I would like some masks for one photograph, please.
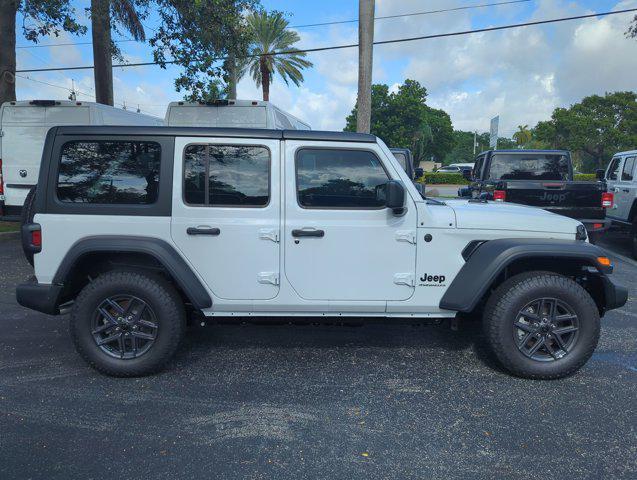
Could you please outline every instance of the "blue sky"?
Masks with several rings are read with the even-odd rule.
[[[449,112],[455,127],[460,129],[486,131],[492,116],[500,114],[502,134],[509,135],[521,124],[535,125],[538,121],[548,118],[555,107],[570,105],[586,95],[608,91],[634,89],[637,85],[637,40],[623,37],[632,15],[624,14],[545,26],[381,46],[374,49],[374,83],[386,83],[394,88],[408,77],[420,81],[429,91],[428,103]],[[356,98],[357,49],[311,53],[308,57],[315,65],[305,73],[306,81],[300,88],[288,86],[277,78],[272,86],[271,101],[310,122],[314,129],[341,130]],[[376,21],[375,39],[380,40],[457,31],[513,23],[637,7],[637,0],[531,0],[525,3]],[[139,67],[115,70],[115,99],[119,106],[125,105],[162,117],[168,102],[181,99],[184,94],[175,92],[173,84],[178,68]],[[30,78],[17,78],[18,98],[66,98],[73,79],[82,100],[94,100],[92,70],[77,71],[21,74]],[[318,2],[291,0],[262,0],[264,7],[286,12],[292,25],[356,19],[358,0],[325,0]],[[90,44],[60,47],[18,49],[18,68],[85,65],[93,63]],[[376,15],[383,16],[502,1],[493,0],[376,0]],[[301,48],[357,42],[357,25],[353,24],[299,28]],[[120,43],[126,58],[132,62],[151,60],[151,50],[146,44]],[[239,83],[239,98],[260,98],[260,92],[248,77]],[[41,44],[90,41],[90,34],[82,38],[63,35],[59,38],[42,39]],[[80,14],[89,2],[76,2]],[[30,45],[19,33],[18,46]],[[157,23],[152,16],[143,23],[150,27]]]

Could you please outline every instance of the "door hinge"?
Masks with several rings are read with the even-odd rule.
[[[394,283],[398,285],[404,285],[412,287],[416,286],[415,285],[415,281],[414,274],[408,273],[397,273],[395,274],[394,275]]]
[[[397,241],[401,241],[406,242],[413,244],[416,244],[416,233],[412,230],[400,230],[396,232],[395,236]]]
[[[259,232],[259,238],[265,240],[270,240],[276,243],[280,242],[279,241],[279,231],[276,229],[260,229]]]
[[[266,284],[279,285],[279,274],[276,272],[260,272],[257,276],[258,278],[258,282],[262,284]]]

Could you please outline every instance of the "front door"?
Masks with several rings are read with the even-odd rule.
[[[384,206],[382,188],[389,178],[399,179],[394,165],[382,165],[384,154],[376,144],[352,144],[346,147],[339,143],[329,146],[320,143],[287,141],[285,148],[285,210],[284,231],[285,253],[285,274],[292,287],[300,297],[308,300],[368,302],[409,299],[414,292],[415,278],[417,215],[414,202],[406,191],[407,212],[402,216],[396,216]]]
[[[280,165],[280,140],[246,140],[234,138],[176,138],[175,143],[175,163],[171,235],[174,242],[204,280],[214,295],[222,299],[251,301],[275,298],[279,290]]]

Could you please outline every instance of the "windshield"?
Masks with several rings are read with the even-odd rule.
[[[489,179],[498,180],[551,180],[566,181],[569,177],[569,161],[567,155],[555,154],[519,154],[496,154],[492,157],[489,175]]]

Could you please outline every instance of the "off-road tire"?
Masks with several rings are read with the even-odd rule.
[[[535,271],[520,274],[508,279],[493,292],[486,304],[483,316],[483,332],[489,348],[502,367],[517,376],[532,379],[557,379],[572,375],[588,361],[597,346],[600,330],[600,319],[597,306],[587,291],[573,280],[564,276],[550,272]],[[555,298],[569,305],[578,317],[579,325],[579,332],[577,340],[565,357],[549,362],[543,362],[527,357],[519,350],[514,337],[514,323],[520,310],[531,301],[543,297]]]
[[[21,216],[21,225],[32,223],[34,219],[35,213],[35,207],[36,185],[29,190],[22,209]],[[24,254],[27,260],[32,267],[34,264],[34,256],[33,252],[29,250],[23,245]]]
[[[71,312],[70,331],[77,351],[92,367],[105,374],[120,377],[131,377],[142,376],[157,372],[172,358],[178,347],[185,331],[186,320],[183,302],[173,286],[165,279],[157,275],[142,272],[117,270],[109,272],[101,275],[84,287],[76,299]],[[140,357],[127,359],[113,358],[102,351],[94,339],[92,333],[92,320],[99,305],[107,298],[118,294],[134,295],[148,304],[154,312],[158,326],[156,339],[150,349]]]

